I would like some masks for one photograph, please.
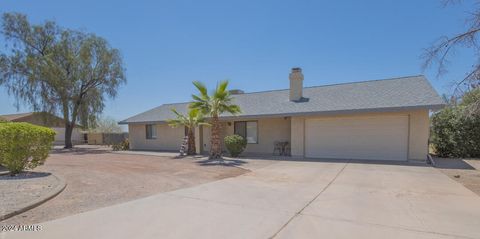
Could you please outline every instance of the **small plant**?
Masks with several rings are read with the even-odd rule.
[[[55,133],[53,130],[45,127],[37,126],[27,123],[0,123],[0,165],[5,166],[12,176],[17,174],[24,170],[32,169],[44,163],[44,162],[48,156],[54,141]]]
[[[129,148],[129,143],[128,139],[125,139],[120,143],[112,145],[112,150],[115,151],[122,151],[129,150],[130,146]]]
[[[226,147],[232,157],[236,157],[240,155],[245,149],[247,145],[247,141],[242,136],[238,135],[228,135],[230,136],[226,136],[224,140],[225,144]]]

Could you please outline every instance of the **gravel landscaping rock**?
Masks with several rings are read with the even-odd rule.
[[[480,159],[464,159],[442,158],[435,158],[437,163],[436,167],[445,174],[454,180],[460,183],[475,193],[480,196]]]
[[[5,175],[0,176],[0,220],[8,218],[38,205],[58,194],[65,186],[65,182],[59,178],[50,173],[40,172],[24,172],[15,176]]]
[[[249,171],[236,167],[216,165],[206,166],[197,163],[197,160],[188,158],[180,159],[169,157],[122,154],[112,153],[105,147],[97,147],[93,149],[79,147],[72,150],[59,149],[54,151],[42,166],[37,167],[34,171],[49,172],[66,180],[68,185],[63,192],[51,200],[37,207],[23,213],[0,222],[1,225],[35,224],[91,210],[116,204],[164,192],[192,186],[225,178],[237,176]]]

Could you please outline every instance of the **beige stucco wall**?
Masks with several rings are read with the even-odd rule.
[[[305,138],[304,132],[305,126],[305,120],[311,118],[337,118],[344,117],[375,116],[386,116],[405,115],[409,116],[409,130],[408,155],[409,159],[414,159],[423,160],[426,158],[428,151],[429,125],[429,110],[414,110],[416,111],[411,111],[388,113],[379,113],[357,114],[344,115],[326,116],[318,117],[320,116],[300,117],[292,117],[291,136],[292,134],[292,147],[291,152],[293,157],[303,157],[305,152],[304,140]]]
[[[244,121],[257,121],[258,133],[258,144],[248,144],[244,152],[246,154],[267,154],[272,155],[274,146],[274,141],[286,141],[290,142],[290,117],[282,117],[280,118],[269,118],[251,119],[241,120]],[[228,135],[234,134],[234,121],[230,121],[231,125],[227,127],[226,131]]]
[[[166,124],[157,124],[155,125],[157,132],[157,139],[146,139],[146,130],[144,124],[129,124],[129,137],[130,145],[131,149],[138,150],[162,150],[175,151],[179,150],[184,136],[185,132],[183,127],[172,128]]]
[[[64,144],[65,142],[65,128],[63,127],[53,127],[50,129],[52,129],[56,132],[54,144],[59,145]],[[80,144],[84,143],[84,133],[78,128],[74,128],[72,132],[72,134],[71,139],[73,144]]]
[[[210,151],[210,147],[211,131],[211,127],[207,126],[203,126],[202,128],[201,139],[201,148],[203,151],[203,153],[206,153]],[[221,122],[221,134],[220,138],[222,139],[222,148],[225,152],[225,148],[224,144],[223,139],[227,134],[227,127],[229,127],[227,122]]]
[[[241,121],[250,120],[254,120],[258,122],[258,144],[248,144],[244,154],[262,154],[271,155],[273,151],[273,147],[274,141],[287,141],[291,142],[291,154],[295,157],[303,157],[305,150],[305,119],[312,118],[319,118],[319,116],[311,116],[307,117],[286,117],[272,118],[242,119]],[[327,116],[321,116],[330,118],[368,116],[382,116],[407,115],[409,118],[409,139],[408,146],[409,150],[408,155],[409,159],[425,159],[428,152],[429,124],[429,114],[428,110],[418,110],[414,111],[389,113],[378,113],[358,114]],[[129,127],[129,138],[132,149],[161,150],[178,150],[184,136],[184,127],[172,128],[165,124],[157,124],[157,139],[147,140],[145,136],[145,125],[131,125]],[[205,153],[209,151],[210,147],[210,127],[204,126],[202,130],[195,129],[197,152],[201,150]],[[227,135],[233,134],[234,130],[234,120],[231,120],[222,122],[222,139]],[[223,149],[225,150],[224,144]]]
[[[273,153],[274,141],[290,141],[290,117],[282,117],[280,118],[272,118],[248,119],[234,120],[226,121],[222,122],[222,132],[221,136],[222,140],[222,148],[225,153],[226,149],[222,139],[227,135],[231,135],[234,134],[234,121],[257,121],[258,133],[258,144],[248,144],[243,154],[259,154],[270,155]],[[210,150],[210,138],[211,132],[209,127],[203,127],[203,152],[205,153]]]
[[[409,159],[426,159],[428,152],[429,128],[430,124],[429,117],[429,110],[421,110],[417,111],[410,112],[409,125]]]
[[[291,155],[294,157],[303,157],[304,155],[304,141],[305,135],[304,137],[305,118],[301,117],[292,117],[291,120]]]

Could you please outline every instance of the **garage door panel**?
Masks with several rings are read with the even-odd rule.
[[[306,157],[325,158],[369,159],[386,160],[406,160],[408,151],[408,116],[386,116],[382,117],[354,117],[321,119],[323,118],[306,120],[305,128],[306,152]]]

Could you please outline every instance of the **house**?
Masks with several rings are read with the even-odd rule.
[[[52,128],[56,132],[54,144],[60,145],[65,143],[65,128],[64,119],[56,116],[52,114],[44,112],[29,112],[27,113],[12,114],[4,115],[0,115],[0,119],[1,118],[7,121],[14,122],[25,122],[41,126]],[[75,142],[84,142],[84,135],[80,128],[74,128],[72,135],[72,140],[75,144]]]
[[[424,76],[416,76],[309,87],[303,87],[304,77],[300,68],[293,68],[289,76],[290,89],[248,93],[236,90],[233,101],[241,107],[242,113],[236,116],[225,114],[220,117],[222,124],[222,138],[227,135],[238,134],[247,137],[248,144],[244,154],[259,155],[272,155],[275,141],[289,141],[291,156],[296,157],[345,159],[398,160],[402,161],[411,159],[425,160],[428,152],[429,126],[429,110],[437,110],[444,106],[443,101]],[[185,133],[184,128],[170,128],[165,121],[174,117],[170,109],[175,108],[181,113],[187,112],[189,103],[175,103],[162,105],[122,121],[121,124],[128,124],[130,145],[133,150],[178,150]],[[195,130],[197,151],[203,153],[208,152],[210,145],[210,127],[200,127]]]

